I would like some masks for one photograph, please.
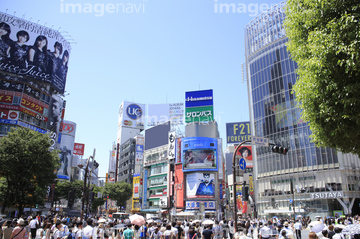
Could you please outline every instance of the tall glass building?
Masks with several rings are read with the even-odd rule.
[[[289,148],[287,155],[274,154],[268,147],[254,147],[255,175],[256,180],[255,189],[256,210],[259,216],[271,216],[275,215],[294,216],[293,208],[289,209],[290,203],[294,201],[295,209],[295,214],[328,216],[338,214],[359,213],[360,185],[359,181],[360,173],[360,162],[357,156],[350,154],[342,154],[333,149],[316,147],[309,139],[311,132],[307,123],[301,119],[301,112],[295,100],[296,96],[292,91],[293,86],[296,82],[297,76],[295,72],[297,64],[291,60],[286,48],[287,38],[283,26],[285,1],[273,7],[252,20],[245,28],[246,63],[247,78],[249,97],[251,125],[254,135],[269,138],[270,142],[280,144]]]

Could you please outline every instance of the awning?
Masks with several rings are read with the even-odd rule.
[[[153,208],[155,209],[141,209],[140,212],[157,212],[155,213],[159,212],[159,209],[158,208]]]

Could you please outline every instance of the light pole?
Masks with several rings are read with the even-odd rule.
[[[79,221],[83,221],[84,206],[85,202],[85,198],[86,192],[87,190],[86,185],[88,170],[90,159],[94,159],[95,157],[95,150],[94,148],[93,156],[89,156],[86,163],[84,178],[83,194],[82,201],[81,216],[81,220]]]

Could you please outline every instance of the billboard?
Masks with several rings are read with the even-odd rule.
[[[138,174],[134,174],[133,181],[133,198],[139,198],[139,197],[140,193],[139,195],[140,179],[140,175]]]
[[[119,110],[119,115],[118,126],[128,127],[129,128],[144,129],[145,119],[145,105],[143,104],[139,104],[125,101],[120,105]]]
[[[147,126],[155,126],[164,123],[168,121],[173,125],[180,125],[184,124],[184,103],[180,102],[182,103],[178,103],[156,104],[149,104],[148,107],[147,122]]]
[[[204,203],[204,209],[207,210],[215,210],[216,208],[216,202],[214,201],[186,201],[186,210],[196,210],[200,209],[200,204],[203,203]]]
[[[195,173],[191,173],[186,175],[186,190],[187,198],[214,198],[215,196],[215,175],[216,174],[207,172],[201,173],[203,172],[199,172]]]
[[[136,135],[136,147],[135,164],[141,165],[142,163],[143,165],[143,161],[144,145],[144,136],[142,136],[138,135],[137,137]]]
[[[236,155],[238,155],[241,157],[239,158],[244,158],[246,162],[246,168],[253,168],[252,151],[252,146],[240,146],[240,147],[236,153]]]
[[[61,139],[60,132],[60,128],[61,122],[64,116],[65,102],[59,95],[53,94],[50,101],[50,107],[49,118],[47,124],[47,129],[49,130],[51,138],[51,144],[50,149],[54,149],[58,148],[58,144],[60,143]]]
[[[175,203],[176,207],[184,207],[184,192],[185,194],[184,185],[184,174],[182,170],[182,166],[181,164],[177,164],[176,166],[175,164],[175,180],[174,185],[175,195]]]
[[[176,153],[175,163],[180,163],[182,162],[181,157],[181,139],[183,138],[177,138],[176,141],[176,150],[175,155]]]
[[[214,121],[213,108],[213,90],[201,90],[203,91],[198,91],[186,92],[185,95],[185,104],[186,108],[185,113],[185,121],[186,123],[197,122],[205,122]]]
[[[168,143],[168,139],[170,128],[171,127],[168,121],[166,123],[155,126],[145,130],[145,150],[146,150],[150,149],[169,144]]]
[[[242,122],[226,123],[226,133],[227,143],[230,144],[236,143],[240,143],[247,140],[251,140],[251,137],[250,122],[248,121],[244,122]]]
[[[184,172],[195,171],[217,171],[217,167],[218,163],[217,158],[217,153],[218,143],[217,139],[212,138],[200,137],[191,137],[187,138],[183,138],[181,143],[182,155],[182,163]]]
[[[65,39],[59,32],[50,28],[1,12],[0,13],[0,28],[2,28],[5,34],[2,35],[2,45],[0,52],[0,72],[9,73],[14,76],[11,80],[25,82],[29,82],[33,80],[43,83],[49,83],[57,92],[64,93],[68,68],[68,63],[71,50],[70,44]]]

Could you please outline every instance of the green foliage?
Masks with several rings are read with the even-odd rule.
[[[356,0],[287,0],[285,27],[286,34],[289,39],[287,46],[293,60],[298,63],[298,78],[294,90],[302,111],[304,120],[309,122],[312,140],[319,146],[328,146],[339,150],[345,153],[352,153],[360,155],[360,99],[359,94],[360,88],[360,1]]]
[[[16,206],[21,213],[25,206],[33,206],[36,204],[43,204],[48,186],[56,179],[55,170],[61,165],[57,151],[49,151],[50,143],[50,139],[49,135],[36,132],[26,128],[17,128],[11,130],[7,136],[0,138],[0,173],[4,179],[1,180],[1,192],[4,196],[2,199],[3,206],[2,210],[4,211],[6,206]]]
[[[75,199],[81,199],[84,185],[84,182],[80,180],[72,181],[72,182],[65,180],[63,181],[57,181],[55,187],[54,199],[55,201],[59,201],[61,199],[68,199],[68,195],[71,190],[74,190],[75,192]],[[96,185],[91,185],[94,186]]]
[[[117,206],[124,206],[126,205],[126,201],[130,199],[132,195],[132,185],[124,182],[118,182],[116,183],[106,183],[104,188],[103,189],[103,195],[108,195],[111,200],[115,200],[117,202]]]

